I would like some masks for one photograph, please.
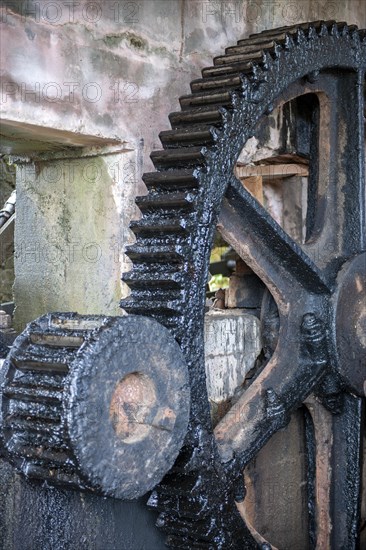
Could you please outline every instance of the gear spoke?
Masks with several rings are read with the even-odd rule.
[[[237,179],[233,177],[223,203],[219,219],[219,229],[225,239],[262,279],[269,288],[276,294],[275,287],[285,299],[289,300],[295,289],[303,288],[312,293],[323,293],[329,290],[325,281],[314,263],[305,255],[301,249],[250,194]]]
[[[333,414],[329,411],[313,396],[305,402],[313,421],[315,437],[315,494],[316,532],[316,549],[331,548],[335,550],[346,548],[350,550],[357,548],[360,508],[361,473],[357,466],[361,459],[361,436],[362,400],[349,394],[343,394],[343,410],[337,414]]]
[[[302,297],[287,318],[282,318],[278,345],[274,354],[266,367],[215,428],[215,435],[221,456],[225,462],[236,459],[235,467],[244,467],[268,440],[274,432],[287,424],[289,420],[289,413],[303,402],[322,375],[328,363],[325,328],[322,322],[310,313],[302,317],[298,313],[306,307],[306,298]],[[296,326],[301,327],[296,331]]]
[[[329,272],[337,268],[346,260],[365,249],[365,194],[364,135],[364,84],[365,74],[363,70],[324,73],[319,79],[326,95],[320,102],[318,186],[315,201],[315,215],[309,241],[304,247],[311,256],[315,258],[319,266]]]

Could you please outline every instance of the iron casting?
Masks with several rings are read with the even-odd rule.
[[[135,316],[121,317],[83,316],[61,313],[44,316],[29,324],[26,330],[16,339],[1,371],[1,437],[7,458],[29,479],[43,480],[52,485],[90,491],[106,496],[122,499],[136,499],[154,487],[170,469],[176,459],[186,432],[190,405],[187,369],[180,348],[167,330],[153,320]]]
[[[316,413],[311,416],[315,425],[314,491],[309,497],[309,511],[314,510],[309,539],[320,548],[353,549],[358,546],[360,523],[360,489],[365,367],[364,307],[365,301],[365,182],[364,88],[366,63],[366,30],[333,21],[320,21],[261,32],[230,47],[190,85],[192,93],[180,98],[181,111],[169,115],[172,129],[159,134],[164,148],[151,154],[156,170],[143,176],[150,193],[136,202],[144,216],[132,225],[137,241],[126,251],[135,267],[123,277],[133,294],[120,305],[129,313],[151,316],[170,329],[184,351],[190,374],[191,396],[191,417],[184,448],[171,472],[154,491],[149,502],[160,514],[158,525],[168,534],[167,545],[176,548],[256,548],[261,541],[244,524],[235,504],[245,499],[242,470],[276,431],[287,424],[290,414],[313,396],[329,415],[326,426],[331,437],[322,439]],[[271,312],[271,339],[267,340],[267,364],[216,428],[212,428],[205,382],[203,324],[209,258],[216,228],[241,257],[263,281],[273,297],[277,310]],[[244,145],[274,108],[307,94],[316,95],[318,105],[309,131],[299,140],[298,155],[308,140],[311,154],[305,243],[296,242],[277,224],[234,175],[235,164]],[[322,453],[329,457],[325,468],[319,459]],[[313,414],[315,405],[308,400],[309,411]],[[330,478],[331,492],[322,490],[328,484]]]

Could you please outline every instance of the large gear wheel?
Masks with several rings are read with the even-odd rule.
[[[148,503],[160,512],[158,524],[168,535],[167,545],[176,548],[256,548],[260,543],[245,525],[234,503],[244,500],[242,470],[277,430],[287,424],[291,412],[303,403],[315,389],[327,400],[327,388],[336,386],[344,405],[332,415],[329,427],[333,439],[328,448],[328,469],[333,490],[321,504],[327,521],[317,521],[318,548],[356,548],[358,543],[360,491],[361,429],[365,371],[364,305],[365,301],[364,87],[366,63],[366,31],[332,21],[318,21],[263,32],[240,41],[214,60],[214,66],[203,69],[201,78],[191,83],[192,94],[180,98],[181,111],[170,114],[171,130],[160,133],[163,149],[150,155],[157,171],[142,176],[150,193],[137,199],[143,217],[131,225],[137,240],[127,251],[134,268],[123,277],[132,294],[120,304],[129,313],[153,317],[168,328],[179,343],[190,369],[191,411],[189,428],[184,447],[173,469],[152,494]],[[212,430],[205,378],[203,324],[210,252],[218,223],[221,234],[266,285],[277,303],[280,321],[277,346],[268,364],[243,394],[233,410]],[[265,116],[280,104],[306,94],[315,94],[320,100],[320,131],[324,150],[317,149],[319,162],[309,186],[306,242],[298,243],[288,236],[234,176],[235,165],[241,150]],[[317,479],[318,488],[325,481]],[[347,312],[351,306],[352,321]]]

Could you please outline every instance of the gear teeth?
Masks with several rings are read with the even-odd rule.
[[[239,63],[227,65],[216,66],[208,67],[202,70],[202,74],[203,78],[214,78],[223,76],[227,76],[233,74],[237,74],[239,73],[243,75],[248,75],[252,74],[253,66],[253,62],[246,62],[244,63]],[[220,105],[225,105],[224,103]]]
[[[186,219],[180,219],[175,216],[171,216],[164,218],[152,215],[148,216],[146,215],[140,220],[132,222],[130,226],[135,235],[140,234],[151,236],[158,234],[165,234],[169,233],[180,234],[187,234],[188,230],[188,224]]]
[[[258,52],[262,52],[264,50],[270,49],[274,49],[278,45],[278,41],[265,39],[263,41],[253,45],[242,45],[232,46],[225,49],[225,54],[229,55],[238,54],[249,54],[253,53],[254,55]]]
[[[357,25],[348,25],[344,22],[340,23],[334,23],[331,28],[327,28],[327,33],[336,38],[339,38],[340,36],[345,37],[352,36],[356,33],[359,39],[364,31],[359,31]],[[325,34],[325,29],[322,29],[322,33]]]
[[[66,449],[59,447],[54,447],[52,441],[47,443],[43,442],[40,438],[35,437],[32,443],[24,439],[21,434],[16,434],[11,437],[7,444],[7,450],[13,454],[18,456],[23,460],[31,459],[32,460],[38,461],[41,456],[42,461],[56,467],[62,467],[64,464],[73,465],[72,455]]]
[[[49,465],[45,467],[33,462],[28,462],[24,467],[24,473],[28,479],[33,479],[49,481],[51,477],[53,483],[63,486],[69,486],[70,488],[79,489],[83,486],[83,482],[75,473],[73,469],[64,465],[62,469],[56,468]]]
[[[55,330],[56,331],[34,331],[29,335],[30,340],[33,344],[42,345],[48,346],[52,348],[79,348],[84,341],[84,337],[81,335],[65,335],[63,332]]]
[[[192,81],[191,86],[192,93],[198,93],[202,91],[209,91],[227,89],[240,89],[242,84],[242,79],[241,75],[236,75],[234,76],[226,76],[209,79],[202,78]]]
[[[288,30],[271,35],[267,36],[256,35],[255,38],[243,40],[244,41],[238,41],[236,48],[240,47],[255,48],[261,49],[262,44],[266,42],[273,41],[278,44],[280,44],[286,41],[287,37],[294,36],[299,29],[299,27],[295,27],[297,28],[292,32]]]
[[[159,263],[161,264],[170,263],[178,264],[183,263],[187,247],[182,246],[175,243],[171,243],[140,242],[128,247],[127,254],[134,264],[149,265]]]
[[[204,105],[208,105],[217,104],[221,106],[232,106],[232,97],[230,91],[214,91],[212,92],[200,93],[183,96],[179,99],[182,109],[190,109],[193,107],[198,107]]]
[[[189,191],[184,192],[176,191],[163,193],[161,192],[150,192],[147,196],[137,197],[136,204],[143,213],[151,211],[156,211],[161,209],[174,208],[186,209],[191,211],[193,209],[196,199],[196,195]]]
[[[182,293],[184,289],[186,275],[181,268],[181,262],[169,264],[170,270],[153,261],[154,268],[147,271],[143,262],[135,266],[131,272],[124,274],[123,279],[132,291],[129,297],[122,301],[121,305],[128,313],[157,315],[166,319],[181,315]],[[195,221],[191,216],[190,212],[196,197],[190,192],[159,190],[138,199],[138,205],[143,213],[143,217],[139,220],[132,223],[131,228],[137,236],[140,244],[143,240],[149,239],[151,243],[156,246],[156,239],[170,237],[175,244],[178,239],[189,235],[188,230]],[[188,176],[191,183],[193,173],[182,172],[179,177],[186,182]],[[126,253],[133,261],[134,251],[129,248]],[[147,246],[148,254],[155,256],[154,251],[151,247]],[[157,295],[155,289],[161,290]]]
[[[77,349],[75,346],[75,337],[69,337],[65,336],[60,340],[61,336],[56,332],[47,342],[47,332],[42,340],[40,337],[40,330],[36,328],[31,330],[28,339],[24,339],[20,344],[15,344],[16,348],[16,352],[13,356],[13,361],[17,368],[21,370],[33,370],[50,371],[50,373],[59,372],[68,373],[68,364],[74,360]],[[77,339],[79,348],[84,340]]]
[[[62,391],[58,390],[37,387],[27,386],[11,383],[4,389],[3,394],[9,398],[37,402],[58,403],[62,403]]]
[[[145,289],[132,290],[130,296],[123,300],[123,308],[129,313],[141,315],[145,315],[149,312],[152,314],[158,314],[169,317],[179,315],[182,313],[182,291],[179,289],[171,289],[169,288],[161,289],[158,294],[152,290],[143,288]]]
[[[333,21],[331,22],[323,23],[320,27],[316,29],[320,36],[326,36],[330,35],[338,37],[340,36],[344,37],[348,37],[352,32],[358,31],[358,27],[355,25],[349,25],[345,22],[337,22]]]
[[[197,171],[187,170],[173,170],[175,171],[157,172],[145,173],[142,178],[144,182],[150,191],[156,190],[177,189],[189,189],[198,188]]]
[[[143,269],[134,269],[130,272],[123,275],[123,280],[132,290],[145,290],[151,288],[176,289],[183,288],[184,284],[185,274],[177,270],[175,265],[174,270],[160,269],[151,269],[147,272]]]
[[[128,284],[127,280],[138,284],[138,279],[143,280],[150,278],[152,280],[161,281],[163,285],[164,280],[174,280],[179,281],[180,277],[184,278],[183,269],[187,264],[186,260],[178,262],[173,261],[169,262],[156,262],[154,263],[150,262],[147,270],[144,262],[135,262],[132,270],[123,274],[123,280]]]
[[[342,30],[342,36],[345,37],[351,36],[352,33],[358,30],[358,27],[355,25],[349,25],[345,24]]]
[[[47,403],[47,404],[34,401],[15,399],[9,399],[8,412],[8,416],[4,417],[4,425],[16,419],[27,419],[31,424],[40,422],[54,423],[55,425],[60,422],[62,412],[61,407],[54,404]],[[55,426],[56,430],[57,426]]]
[[[17,370],[14,374],[13,381],[20,384],[29,385],[34,385],[38,387],[43,387],[51,389],[59,390],[63,390],[64,380],[64,374],[58,374],[54,372],[49,375],[46,373],[29,373],[25,371],[21,371]]]
[[[75,352],[67,348],[56,349],[43,345],[38,345],[30,343],[27,350],[18,349],[16,355],[13,360],[16,367],[21,370],[56,372],[62,372],[67,373],[69,364],[75,357]]]
[[[55,429],[57,432],[57,425],[60,419],[60,416],[54,419],[48,418],[42,418],[38,415],[32,419],[32,417],[20,414],[17,414],[17,410],[13,408],[12,412],[13,414],[9,414],[4,420],[4,427],[11,429],[15,426],[15,429],[24,430],[33,430],[37,433],[46,433],[51,434]]]
[[[334,20],[317,20],[319,21],[301,23],[288,26],[281,27],[264,31],[258,34],[254,34],[250,35],[248,39],[239,40],[237,45],[245,44],[249,44],[257,43],[264,38],[269,39],[276,39],[277,36],[281,36],[284,34],[295,34],[300,29],[306,32],[312,27],[318,30],[324,25],[328,27],[337,22]]]
[[[215,136],[211,128],[212,127],[194,128],[191,127],[187,129],[160,131],[159,137],[164,148],[172,148],[181,146],[184,147],[190,147],[200,145],[212,145],[215,141]]]
[[[222,109],[209,106],[209,108],[205,107],[197,108],[189,110],[170,113],[169,118],[172,128],[177,129],[187,125],[206,124],[214,124],[215,126],[222,125]],[[202,82],[204,79],[196,79],[197,85],[195,89],[191,91],[197,91],[204,88],[199,86],[198,82]]]
[[[329,32],[327,25],[323,24],[322,24],[318,32],[319,36],[324,36],[324,37],[328,36]],[[305,34],[302,38],[305,40],[306,38]],[[301,34],[298,31],[297,35]],[[298,42],[300,42],[299,38],[298,37]]]
[[[137,297],[134,299],[130,297],[123,302],[122,307],[127,313],[137,315],[149,315],[155,318],[157,316],[165,320],[166,317],[173,317],[181,314],[178,302],[167,302],[163,300],[156,300],[154,301]],[[165,326],[165,321],[163,323]]]
[[[156,168],[160,169],[172,167],[173,168],[188,168],[190,167],[195,168],[199,165],[203,165],[205,161],[204,154],[206,148],[200,147],[188,147],[183,149],[179,148],[166,150],[155,151],[151,153],[150,157]]]
[[[259,62],[263,55],[263,51],[255,51],[257,52],[247,53],[228,54],[214,58],[214,65],[217,66],[228,65],[238,63],[245,63],[250,61],[255,62]]]

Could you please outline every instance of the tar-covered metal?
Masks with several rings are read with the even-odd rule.
[[[344,309],[338,304],[339,284],[337,277],[344,264],[365,251],[364,87],[366,63],[366,32],[342,23],[320,21],[265,32],[240,41],[214,60],[214,65],[202,70],[202,78],[191,83],[192,94],[180,98],[181,111],[170,115],[171,129],[160,134],[164,149],[151,154],[157,171],[143,176],[150,194],[137,200],[144,217],[132,225],[137,241],[127,250],[135,268],[123,277],[133,294],[121,304],[128,312],[152,316],[171,330],[186,356],[191,378],[191,420],[183,451],[172,471],[153,493],[149,504],[161,512],[158,524],[168,535],[168,546],[189,548],[251,548],[257,545],[242,523],[233,498],[243,494],[241,471],[276,430],[286,425],[291,411],[299,407],[313,391],[329,410],[329,431],[335,435],[332,442],[319,441],[318,447],[329,456],[328,472],[332,488],[322,505],[324,514],[315,518],[314,507],[319,508],[319,502],[310,503],[310,539],[314,540],[314,525],[316,521],[318,540],[332,548],[357,548],[360,488],[361,387],[350,372],[358,366],[346,367],[337,349],[339,334],[335,312]],[[224,238],[267,285],[277,303],[280,325],[276,349],[269,362],[213,432],[205,386],[203,322],[209,256],[217,223]],[[310,171],[306,244],[295,243],[267,213],[234,176],[235,163],[247,139],[256,134],[257,123],[277,106],[305,94],[317,95],[320,113],[313,117],[311,133],[304,134],[310,145],[313,164]],[[359,327],[360,337],[349,327],[350,345],[364,343],[363,329]],[[323,493],[319,489],[329,481],[318,475],[312,499]],[[364,314],[359,312],[359,326],[364,327]],[[342,431],[350,436],[340,440]],[[346,430],[354,424],[352,435]],[[320,521],[325,514],[327,522]]]
[[[307,426],[309,485],[309,541],[321,548],[354,550],[358,546],[359,524],[361,441],[363,404],[361,385],[363,368],[348,357],[348,350],[356,346],[362,361],[365,345],[363,300],[365,285],[363,268],[365,243],[364,85],[366,65],[366,32],[342,23],[318,21],[264,32],[240,41],[214,60],[214,65],[202,70],[202,78],[191,83],[192,94],[180,98],[182,111],[170,114],[171,130],[160,133],[164,149],[150,155],[158,171],[143,175],[150,194],[137,200],[143,216],[132,225],[137,241],[127,250],[134,269],[123,277],[133,293],[121,305],[128,313],[152,317],[171,331],[182,351],[189,371],[190,399],[190,421],[182,449],[172,468],[149,497],[149,505],[159,512],[157,524],[167,535],[167,544],[172,547],[221,549],[270,548],[269,543],[259,543],[243,521],[235,502],[246,502],[242,470],[276,431],[286,425],[292,411],[304,403],[308,410]],[[267,363],[213,431],[206,388],[203,334],[206,286],[210,253],[217,225],[226,240],[269,288],[278,309],[267,304],[270,317],[265,345]],[[247,139],[255,134],[258,123],[276,107],[306,93],[318,96],[320,113],[312,120],[312,131],[303,133],[317,164],[310,171],[306,241],[303,245],[289,237],[234,176],[235,163]],[[117,403],[126,403],[125,389],[116,384],[107,408],[123,437],[139,437],[130,433],[128,416],[116,414]],[[356,309],[354,324],[347,326],[347,295]],[[144,392],[144,380],[129,380],[128,391]],[[77,439],[88,447],[88,434],[83,432],[86,424],[81,421]],[[89,391],[87,382],[79,391]]]

